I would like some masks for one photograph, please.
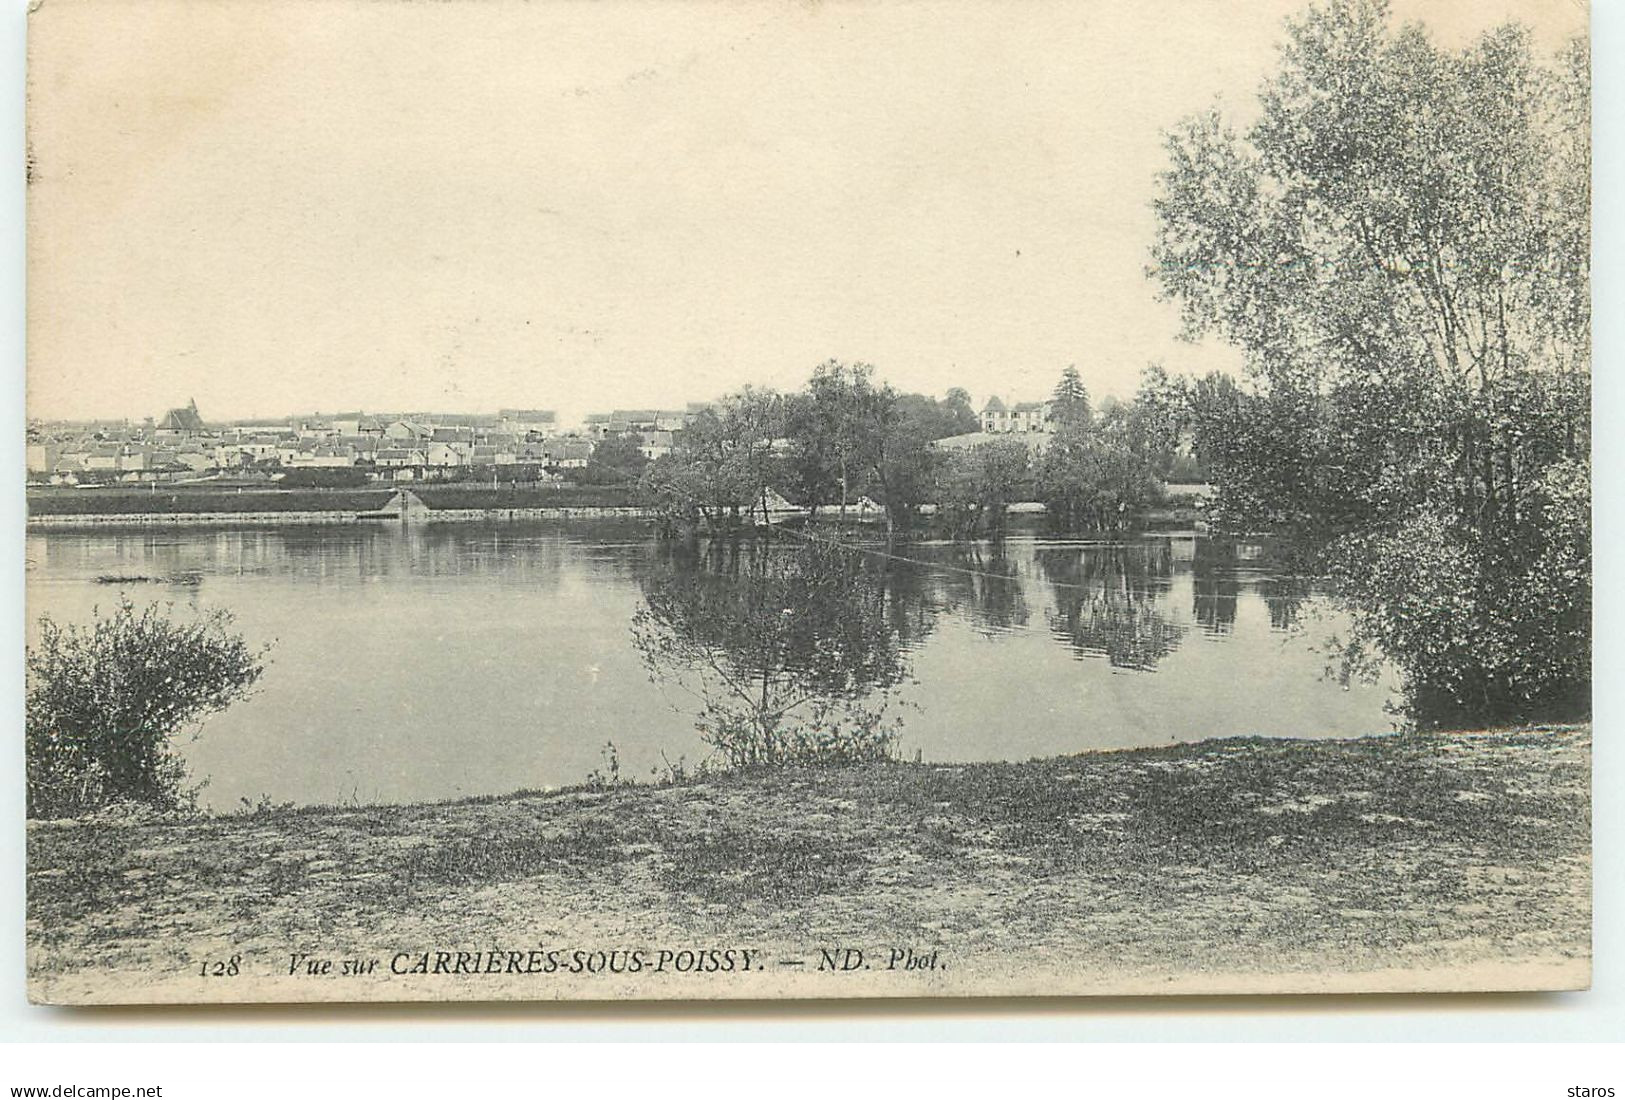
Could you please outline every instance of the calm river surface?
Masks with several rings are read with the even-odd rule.
[[[210,807],[232,810],[242,798],[304,803],[421,801],[578,783],[605,765],[604,746],[614,742],[623,776],[645,779],[665,758],[693,763],[708,755],[695,730],[696,694],[678,677],[652,678],[631,630],[640,607],[665,609],[659,629],[702,632],[725,663],[743,636],[716,602],[748,587],[796,546],[715,548],[695,556],[660,546],[642,526],[618,523],[29,533],[27,541],[30,644],[40,615],[81,623],[124,593],[137,603],[169,601],[178,615],[225,607],[250,641],[275,644],[257,695],[210,719],[183,749]],[[786,623],[818,620],[785,649],[852,665],[843,683],[874,673],[852,650],[879,644],[907,673],[894,692],[902,756],[933,761],[1007,760],[1234,735],[1341,737],[1389,731],[1391,686],[1342,688],[1325,678],[1318,643],[1343,624],[1300,585],[1271,573],[1261,547],[1154,535],[1114,544],[1023,536],[995,544],[916,543],[898,551],[916,562],[861,554],[864,583],[818,595],[819,608],[783,608]],[[861,622],[879,642],[844,640],[839,628]]]

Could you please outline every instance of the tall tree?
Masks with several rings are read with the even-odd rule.
[[[722,530],[736,528],[756,508],[766,509],[766,494],[781,470],[773,446],[783,433],[786,421],[785,398],[774,391],[747,387],[698,414],[682,432],[672,453],[648,465],[639,484],[670,528]]]
[[[792,431],[791,452],[799,484],[835,488],[843,517],[848,503],[864,492],[874,492],[885,505],[888,536],[894,535],[898,522],[907,520],[928,494],[934,457],[928,443],[941,435],[936,403],[928,398],[901,395],[888,384],[876,384],[871,364],[845,364],[832,360],[816,367],[803,399],[792,404],[787,422]]]
[[[955,538],[974,537],[985,532],[997,534],[1003,532],[1008,507],[1029,483],[1031,456],[1028,446],[1018,439],[996,439],[947,456],[937,474],[939,516],[944,518]]]
[[[1589,480],[1589,91],[1584,43],[1572,43],[1552,65],[1537,62],[1525,29],[1503,25],[1456,52],[1437,47],[1419,25],[1392,29],[1384,0],[1329,0],[1290,22],[1279,69],[1261,90],[1257,121],[1240,133],[1215,111],[1186,121],[1168,139],[1169,166],[1160,177],[1152,274],[1181,309],[1189,335],[1214,331],[1247,352],[1250,380],[1245,390],[1207,395],[1233,404],[1231,427],[1206,423],[1207,446],[1225,452],[1220,504],[1244,522],[1287,522],[1327,543],[1327,565],[1355,614],[1354,658],[1378,646],[1401,667],[1420,722],[1487,720],[1583,707],[1590,678],[1561,652],[1577,643],[1568,625],[1589,618],[1589,569],[1557,589],[1536,574],[1561,540],[1566,561],[1589,539],[1589,529],[1545,520]],[[1406,578],[1449,579],[1451,616],[1421,616]],[[1501,610],[1529,601],[1541,608],[1509,619]]]
[[[1058,424],[1087,427],[1092,414],[1088,392],[1075,365],[1068,365],[1063,371],[1052,396],[1052,417]]]
[[[584,484],[601,485],[625,484],[639,480],[648,461],[638,436],[629,432],[610,435],[594,444],[589,464],[577,474],[577,480]]]
[[[953,387],[948,390],[941,404],[949,421],[949,425],[953,430],[944,435],[967,434],[979,430],[980,420],[972,403],[970,393],[962,387]]]

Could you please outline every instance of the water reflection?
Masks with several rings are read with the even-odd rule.
[[[977,628],[988,634],[1005,632],[1027,625],[1030,615],[1022,579],[1015,562],[1008,558],[1005,541],[1000,538],[985,546],[957,543],[943,552],[939,584],[947,609],[966,615]]]
[[[273,576],[336,584],[407,577],[424,579],[493,578],[527,584],[554,585],[583,547],[555,527],[433,525],[412,527],[380,523],[331,528],[292,526],[274,529],[136,531],[88,536],[66,535],[36,536],[29,540],[35,566],[48,574],[97,568],[110,581],[128,580],[170,584],[199,583],[208,578]],[[604,524],[595,532],[599,540],[589,554],[598,566],[630,577],[633,560],[647,553],[647,533],[637,527]]]
[[[861,552],[815,542],[786,547],[735,541],[709,543],[704,550],[668,547],[640,579],[645,604],[633,615],[632,640],[655,679],[686,691],[696,729],[731,765],[849,762],[885,758],[900,729],[900,719],[890,707],[891,691],[905,679],[908,666],[897,621],[919,626],[921,615],[899,607],[898,592]]]
[[[1236,542],[1203,542],[1197,544],[1192,565],[1193,581],[1192,616],[1208,636],[1229,634],[1235,626],[1240,585],[1237,573],[1239,562]]]
[[[1038,549],[1036,559],[1051,588],[1054,607],[1048,618],[1051,635],[1069,646],[1080,659],[1105,657],[1113,667],[1149,671],[1178,647],[1184,631],[1161,611],[1161,599],[1168,590],[1173,567],[1172,551],[1166,543],[1150,546],[1116,545]]]
[[[874,748],[899,735],[898,752],[943,761],[1010,759],[1225,735],[1350,736],[1388,729],[1387,688],[1342,690],[1320,679],[1325,659],[1311,647],[1342,622],[1272,554],[1184,537],[1072,543],[1013,533],[1005,541],[814,552],[791,541],[719,543],[673,551],[639,525],[581,523],[30,533],[27,540],[29,615],[83,623],[123,592],[139,603],[161,600],[231,611],[252,643],[278,642],[260,694],[210,721],[202,738],[183,747],[213,806],[231,809],[241,797],[316,802],[344,799],[414,801],[582,782],[613,740],[626,773],[645,777],[665,761],[714,753],[695,730],[707,694],[741,689],[711,720],[727,737],[767,715],[776,737],[834,753],[844,738]],[[652,685],[647,657],[628,635],[638,614],[665,677]]]
[[[1271,628],[1282,632],[1294,630],[1300,625],[1302,609],[1313,597],[1312,581],[1300,576],[1285,575],[1260,577],[1257,582],[1257,591],[1267,607]]]

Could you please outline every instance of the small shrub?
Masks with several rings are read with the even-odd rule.
[[[607,741],[600,753],[604,763],[602,768],[595,768],[586,776],[586,785],[593,789],[605,789],[632,782],[622,778],[618,750],[612,741]]]
[[[110,616],[96,612],[89,626],[60,625],[42,616],[40,644],[28,653],[26,716],[27,813],[34,818],[82,815],[119,803],[134,802],[165,811],[191,808],[198,788],[189,785],[185,765],[172,748],[172,738],[185,727],[247,695],[263,672],[263,655],[230,630],[231,616],[218,609],[189,622],[171,621],[166,605],[156,603],[138,612],[130,600],[123,598]]]

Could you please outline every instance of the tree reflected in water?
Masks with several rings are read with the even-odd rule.
[[[904,638],[923,636],[930,628],[925,601],[909,597],[910,579],[888,586],[894,578],[855,550],[820,544],[769,544],[733,541],[711,543],[703,549],[666,547],[640,581],[644,602],[632,621],[632,638],[655,682],[680,687],[694,701],[689,710],[702,737],[734,767],[796,763],[849,763],[887,759],[902,723],[891,704],[909,672]]]
[[[1294,631],[1299,625],[1304,606],[1313,599],[1313,580],[1300,576],[1289,575],[1283,576],[1259,578],[1256,588],[1267,607],[1272,629],[1279,631]]]
[[[987,634],[1006,632],[1026,625],[1030,614],[1024,591],[1024,581],[1015,564],[1006,555],[1003,540],[997,540],[985,547],[955,543],[944,563],[950,567],[942,573],[939,583],[949,608],[967,614],[973,624]]]
[[[1048,615],[1050,631],[1080,658],[1106,658],[1113,667],[1149,671],[1178,647],[1184,631],[1158,609],[1158,597],[1167,591],[1174,564],[1166,545],[1159,547],[1132,548],[1117,546],[1039,548],[1035,555],[1041,571],[1052,587],[1055,610]]]
[[[1235,624],[1240,586],[1235,573],[1238,561],[1235,544],[1224,542],[1203,542],[1198,544],[1193,564],[1193,595],[1192,614],[1207,635],[1223,635],[1231,633]]]

